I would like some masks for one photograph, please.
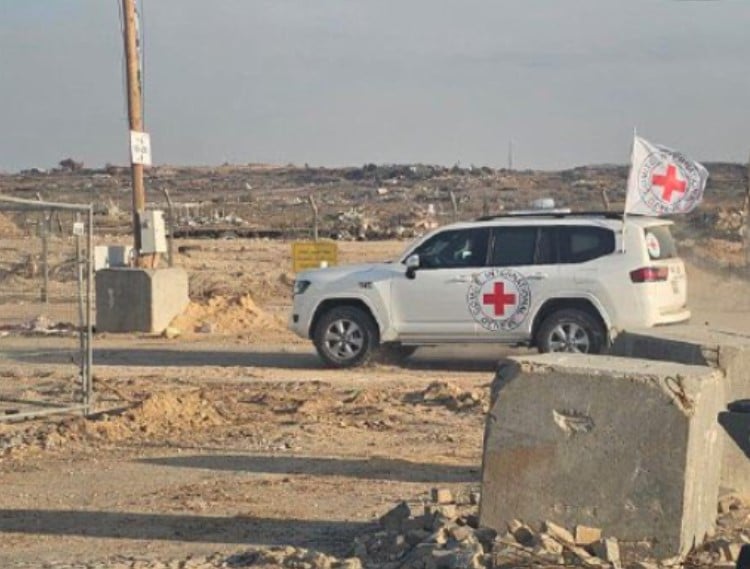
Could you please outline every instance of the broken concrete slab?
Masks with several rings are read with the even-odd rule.
[[[652,544],[652,555],[663,558],[685,553],[713,529],[718,497],[721,449],[716,418],[723,405],[722,373],[705,367],[604,356],[588,356],[572,354],[547,354],[538,356],[512,358],[501,364],[494,382],[491,408],[486,423],[482,475],[481,524],[502,532],[513,519],[532,521],[550,520],[568,528],[580,524],[596,527],[625,541],[646,541]]]
[[[707,366],[721,370],[725,375],[725,403],[727,407],[722,411],[741,412],[729,408],[737,402],[750,397],[750,336],[744,333],[692,325],[673,326],[623,332],[616,339],[611,349],[613,355]],[[723,460],[720,490],[722,494],[739,493],[750,496],[750,454],[747,437],[740,440],[734,435],[741,431],[750,432],[750,412],[744,417],[738,415],[718,417],[725,428],[721,430],[725,449]]]

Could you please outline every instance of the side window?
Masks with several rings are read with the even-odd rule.
[[[557,231],[555,227],[544,226],[540,228],[536,251],[536,264],[542,265],[557,264]]]
[[[588,226],[572,227],[558,227],[560,263],[582,263],[613,253],[615,249],[615,236],[613,231],[604,228]]]
[[[486,265],[489,236],[489,230],[485,228],[470,228],[472,229],[451,230],[440,232],[419,246],[413,253],[419,254],[421,267],[426,269],[449,268],[461,268],[482,267]]]
[[[531,265],[535,264],[538,231],[536,227],[503,227],[493,229],[493,248],[490,263],[492,267],[505,267]]]

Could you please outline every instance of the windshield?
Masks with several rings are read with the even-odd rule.
[[[410,241],[408,245],[404,248],[398,256],[392,260],[392,262],[405,264],[407,257],[414,253],[421,244],[432,236],[436,232],[432,230],[432,232]]]

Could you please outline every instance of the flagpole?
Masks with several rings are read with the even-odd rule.
[[[630,167],[626,189],[626,197],[623,215],[622,241],[621,248],[621,253],[626,253],[626,236],[628,196],[631,182],[632,182],[634,159],[635,147],[637,132],[635,125],[633,128],[633,137],[631,145]]]

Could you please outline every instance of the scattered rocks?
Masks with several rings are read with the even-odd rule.
[[[750,498],[734,494],[730,495],[723,496],[719,499],[718,508],[719,514],[727,514],[745,507],[750,507]]]
[[[431,498],[433,503],[438,504],[450,504],[454,503],[452,492],[448,489],[442,488],[433,488],[431,492]]]
[[[491,530],[477,528],[475,508],[465,502],[457,503],[452,492],[444,488],[433,488],[430,494],[431,502],[424,505],[424,514],[414,517],[408,505],[402,502],[379,519],[379,530],[373,533],[356,538],[351,553],[361,559],[365,567],[376,569],[421,569],[427,567],[437,569],[484,568],[496,534]]]
[[[477,391],[466,391],[448,382],[436,381],[430,384],[426,389],[409,394],[404,398],[407,403],[435,406],[442,406],[452,411],[460,412],[464,411],[475,410],[482,412],[486,411],[488,407],[487,394]]]
[[[167,339],[173,339],[178,338],[181,334],[181,330],[175,327],[168,327],[162,332],[162,336]]]
[[[576,545],[586,546],[594,543],[601,539],[602,533],[601,529],[588,527],[589,526],[578,525],[575,529],[575,541]]]
[[[607,538],[605,539],[601,539],[590,546],[594,554],[599,558],[610,563],[615,567],[620,567],[620,552],[619,545],[616,539],[612,538]]]
[[[379,521],[380,525],[386,530],[391,531],[400,531],[402,523],[412,515],[409,507],[405,502],[401,502],[400,504],[381,517]]]
[[[617,568],[621,567],[619,545],[616,539],[612,538],[601,539],[601,529],[578,525],[574,535],[567,529],[550,521],[543,523],[544,532],[537,534],[526,524],[518,520],[514,520],[508,524],[508,533],[496,541],[492,553],[492,568],[506,568],[536,564],[593,567],[608,567]]]
[[[576,543],[574,536],[565,528],[547,520],[544,525],[545,527],[545,531],[553,538],[565,545],[572,545]]]

